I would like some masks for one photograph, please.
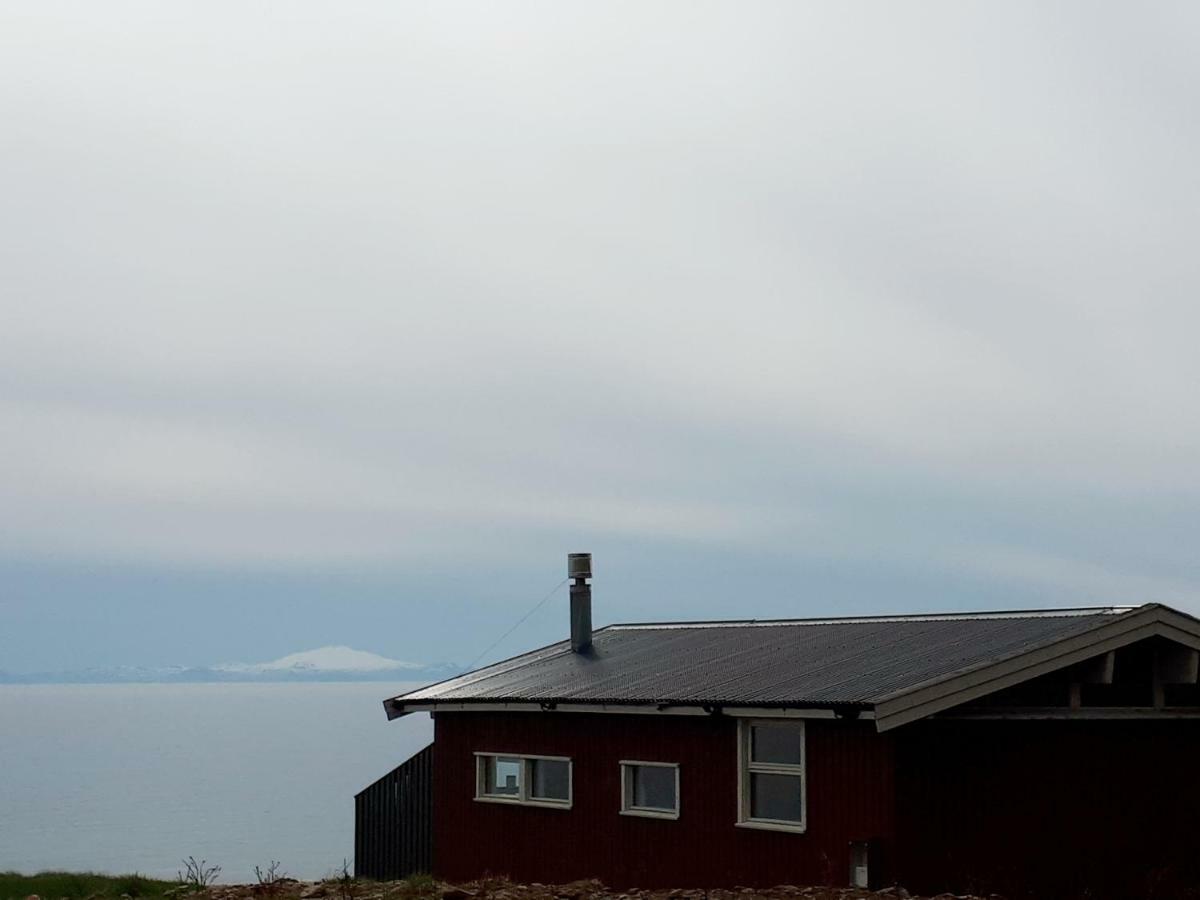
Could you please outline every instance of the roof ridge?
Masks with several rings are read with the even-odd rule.
[[[1077,617],[1097,615],[1121,615],[1140,607],[1134,605],[1124,606],[1111,605],[1090,607],[1073,607],[1015,610],[968,611],[961,612],[793,618],[763,619],[676,621],[615,623],[608,625],[605,629],[622,630],[648,629],[793,626],[843,624],[883,624],[897,622],[929,622],[980,619],[1051,618]]]

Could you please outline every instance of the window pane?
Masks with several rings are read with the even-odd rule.
[[[632,782],[632,805],[641,808],[675,811],[676,807],[675,787],[676,771],[673,767],[657,766],[631,766]]]
[[[514,796],[519,796],[522,764],[520,760],[500,757],[488,757],[488,764],[486,770],[486,793],[491,795]]]
[[[752,739],[751,758],[755,762],[799,765],[802,761],[803,733],[801,728],[787,725],[754,725],[752,729]]]
[[[751,788],[751,818],[760,819],[768,819],[799,823],[802,817],[801,776],[755,773],[751,772],[750,776]]]
[[[548,799],[565,801],[569,800],[569,763],[566,761],[534,759],[532,763],[532,780],[531,797],[538,799]]]

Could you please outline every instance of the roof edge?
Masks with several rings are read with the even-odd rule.
[[[883,697],[876,704],[876,723],[878,731],[885,731],[934,714],[996,691],[1148,637],[1161,636],[1200,650],[1200,620],[1161,604],[1149,602],[1083,632],[1033,647],[1009,656],[933,679]]]
[[[715,628],[724,627],[760,627],[847,624],[883,624],[897,622],[924,622],[1019,618],[1055,618],[1106,615],[1119,616],[1141,608],[1137,606],[1112,606],[1050,608],[1027,610],[1000,610],[909,614],[767,619],[676,621],[615,623],[607,627],[612,630]]]
[[[415,700],[404,704],[397,699],[383,701],[390,720],[417,712],[506,712],[651,714],[656,715],[726,715],[734,717],[852,719],[873,719],[875,714],[872,704],[864,702],[814,703],[783,704],[776,702],[751,702],[725,703],[698,701],[637,701],[560,699],[519,700],[481,698],[449,700]]]
[[[504,673],[528,664],[552,657],[561,653],[570,651],[570,640],[561,640],[551,644],[488,664],[488,665],[433,682],[384,700],[385,710],[389,709],[389,704],[393,704],[414,693],[425,691],[461,680],[464,687],[481,679]],[[603,632],[606,628],[596,629],[595,633]],[[396,717],[389,714],[389,719]]]

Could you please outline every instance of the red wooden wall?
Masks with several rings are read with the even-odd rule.
[[[804,835],[737,828],[736,720],[724,717],[545,713],[439,713],[435,719],[434,798],[434,871],[438,876],[461,882],[489,874],[551,884],[596,876],[611,887],[714,887],[847,883],[849,841],[879,839],[885,851],[894,834],[893,744],[890,736],[876,734],[873,723],[811,719],[807,725],[808,831]],[[574,808],[563,810],[475,802],[475,751],[561,755],[573,758]],[[620,816],[620,759],[674,762],[680,765],[680,818],[673,821]]]
[[[1183,719],[1166,721],[1014,721],[919,723],[896,730],[897,835],[894,873],[909,890],[932,893],[942,890],[1002,893],[1013,900],[1100,900],[1177,900],[1200,897],[1200,721]]]

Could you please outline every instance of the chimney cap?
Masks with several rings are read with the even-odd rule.
[[[592,557],[591,553],[568,553],[568,577],[578,579],[586,579],[592,577]]]

